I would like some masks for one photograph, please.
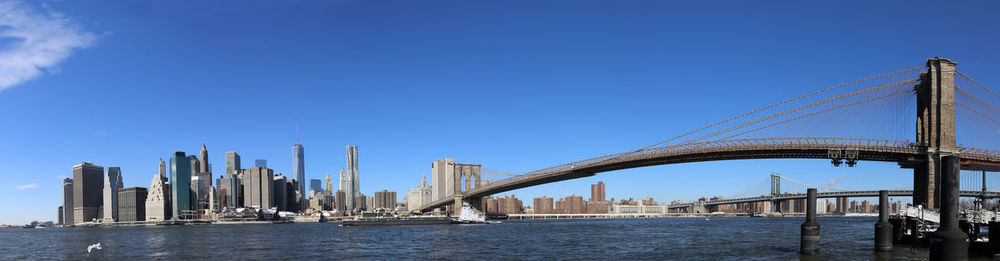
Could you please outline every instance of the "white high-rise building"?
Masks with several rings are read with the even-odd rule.
[[[356,200],[360,194],[358,163],[358,148],[354,145],[347,145],[346,148],[346,175],[345,173],[346,182],[342,181],[341,185],[342,185],[341,189],[345,192],[346,199],[345,200],[346,206],[348,210],[352,210],[356,208]]]
[[[102,222],[114,222],[118,220],[118,189],[124,188],[123,187],[121,172],[119,167],[109,167],[107,170],[107,177],[103,186],[103,218]]]
[[[432,164],[432,200],[436,200],[453,195],[455,192],[455,185],[454,160],[451,158],[446,158],[443,160],[435,160]]]
[[[171,216],[171,211],[169,202],[170,196],[170,186],[165,171],[164,163],[161,158],[160,164],[161,166],[160,173],[154,174],[147,196],[145,204],[145,213],[147,221],[159,221],[168,220]]]
[[[405,202],[406,202],[407,210],[415,210],[424,205],[433,201],[432,196],[432,187],[427,184],[426,180],[426,176],[424,176],[421,184],[418,188],[409,189]]]

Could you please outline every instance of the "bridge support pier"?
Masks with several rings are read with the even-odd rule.
[[[992,254],[1000,255],[1000,221],[990,221],[988,224],[989,233],[988,235],[990,247],[991,251],[992,249]]]
[[[460,215],[462,210],[463,201],[461,195],[456,195],[454,198],[454,202],[452,208],[452,214],[456,216]]]
[[[879,220],[875,225],[875,251],[886,252],[891,251],[893,247],[893,226],[889,221],[889,209],[888,190],[881,190],[879,193]]]
[[[807,191],[806,221],[801,225],[800,240],[800,253],[804,255],[811,255],[818,254],[819,250],[820,231],[820,227],[816,220],[816,210],[817,190],[814,188],[809,188]]]
[[[960,158],[957,156],[947,156],[942,159],[941,185],[942,197],[940,216],[940,225],[938,230],[928,236],[929,240],[930,260],[968,260],[969,237],[959,229],[959,184]]]

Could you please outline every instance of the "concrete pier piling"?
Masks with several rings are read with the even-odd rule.
[[[800,253],[806,255],[811,255],[818,254],[819,250],[820,231],[820,227],[816,220],[816,207],[817,191],[814,187],[807,190],[806,214],[806,221],[801,226],[801,234]]]
[[[892,251],[893,245],[893,227],[889,220],[889,209],[888,190],[881,190],[879,193],[879,220],[875,225],[875,251],[883,252]]]
[[[938,230],[928,236],[929,240],[930,260],[968,260],[969,238],[967,234],[962,232],[959,228],[959,176],[960,160],[958,156],[947,156],[942,157],[941,176],[941,186],[940,223]]]

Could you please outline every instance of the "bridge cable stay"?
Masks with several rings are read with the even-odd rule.
[[[810,99],[820,93],[829,92],[849,86],[861,86],[857,83],[868,81],[875,82],[888,82],[893,84],[884,84],[853,95],[848,95],[849,98],[863,93],[874,94],[880,93],[880,90],[888,90],[895,89],[889,87],[899,86],[908,80],[917,80],[904,72],[913,72],[922,69],[927,68],[926,65],[912,68],[874,76],[813,92],[767,106],[698,129],[657,143],[634,150],[621,153],[611,154],[552,167],[533,171],[525,174],[536,174],[576,167],[586,165],[596,164],[607,161],[618,159],[647,151],[653,148],[676,140],[723,124],[756,113],[799,100]],[[880,142],[900,142],[896,140],[877,140]],[[687,143],[680,143],[669,146],[676,146],[685,144]],[[898,79],[906,79],[901,81]],[[806,138],[814,138],[815,136]]]
[[[887,119],[875,119],[869,112],[867,117],[858,117],[858,115],[864,115],[874,108],[881,112],[898,112],[890,115],[900,115],[899,108],[886,110],[886,106],[878,104],[886,100],[890,103],[899,99],[892,99],[912,92],[904,89],[904,90],[836,106],[813,112],[727,136],[720,140],[727,140],[762,131],[775,132],[802,131],[816,128],[826,130],[836,130],[835,134],[845,137],[855,137],[846,134],[845,131],[859,131],[844,122],[860,120],[864,122],[860,125],[883,130],[891,130],[890,134],[897,134],[891,137],[876,137],[872,140],[884,140],[888,138],[893,141],[906,140],[897,133],[903,132],[901,128],[891,128],[905,125],[901,124],[891,125],[896,122],[891,120],[901,118],[891,116]],[[761,134],[757,136],[769,137],[767,135],[776,136],[776,134]],[[777,136],[786,137],[791,135],[784,133]],[[787,126],[779,129],[772,128],[781,125]],[[864,133],[858,133],[859,138],[864,138]],[[898,106],[887,106],[891,109]],[[831,115],[830,111],[838,111]],[[882,126],[888,124],[892,126]]]
[[[761,117],[754,120],[745,122],[741,124],[708,134],[691,139],[685,142],[686,143],[699,141],[739,129],[775,118],[807,109],[839,100],[856,96],[867,93],[892,87],[898,87],[904,84],[917,82],[920,79],[910,79],[903,81],[879,86],[849,93],[826,99],[797,107],[773,114]]]
[[[720,140],[725,140],[744,135],[750,133],[758,131],[764,129],[776,126],[804,118],[813,116],[831,111],[836,110],[855,105],[863,103],[899,95],[911,93],[908,89],[903,91],[871,98],[863,100],[837,106],[814,112],[782,121],[774,123],[761,127],[753,129],[723,138]]]
[[[956,135],[960,146],[981,149],[1000,150],[1000,107],[994,105],[999,103],[1000,94],[983,84],[963,73],[957,72],[960,77],[956,77],[955,94],[956,114]],[[968,86],[978,86],[975,88],[962,88]]]
[[[674,137],[657,143],[652,144],[630,152],[628,153],[632,153],[649,149],[687,136],[731,121],[759,112],[778,106],[818,94],[863,82],[896,74],[918,70],[927,68],[927,66],[916,67],[883,74],[874,76],[850,82],[839,85],[816,91],[789,99],[773,104],[759,108],[755,110],[709,125]]]

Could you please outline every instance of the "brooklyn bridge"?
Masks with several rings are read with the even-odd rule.
[[[457,211],[464,202],[476,206],[486,196],[527,187],[590,176],[604,172],[651,166],[708,161],[765,159],[826,159],[834,166],[853,166],[862,161],[893,162],[902,168],[912,170],[912,189],[893,191],[894,195],[912,195],[912,203],[927,208],[938,208],[942,202],[941,189],[942,157],[958,156],[961,170],[987,171],[994,172],[1000,170],[1000,108],[993,104],[1000,96],[996,91],[957,70],[957,63],[945,58],[930,58],[925,65],[873,76],[813,91],[752,110],[638,149],[591,158],[525,173],[488,183],[478,180],[455,180],[455,195],[440,198],[419,208],[424,211],[445,207]]]

